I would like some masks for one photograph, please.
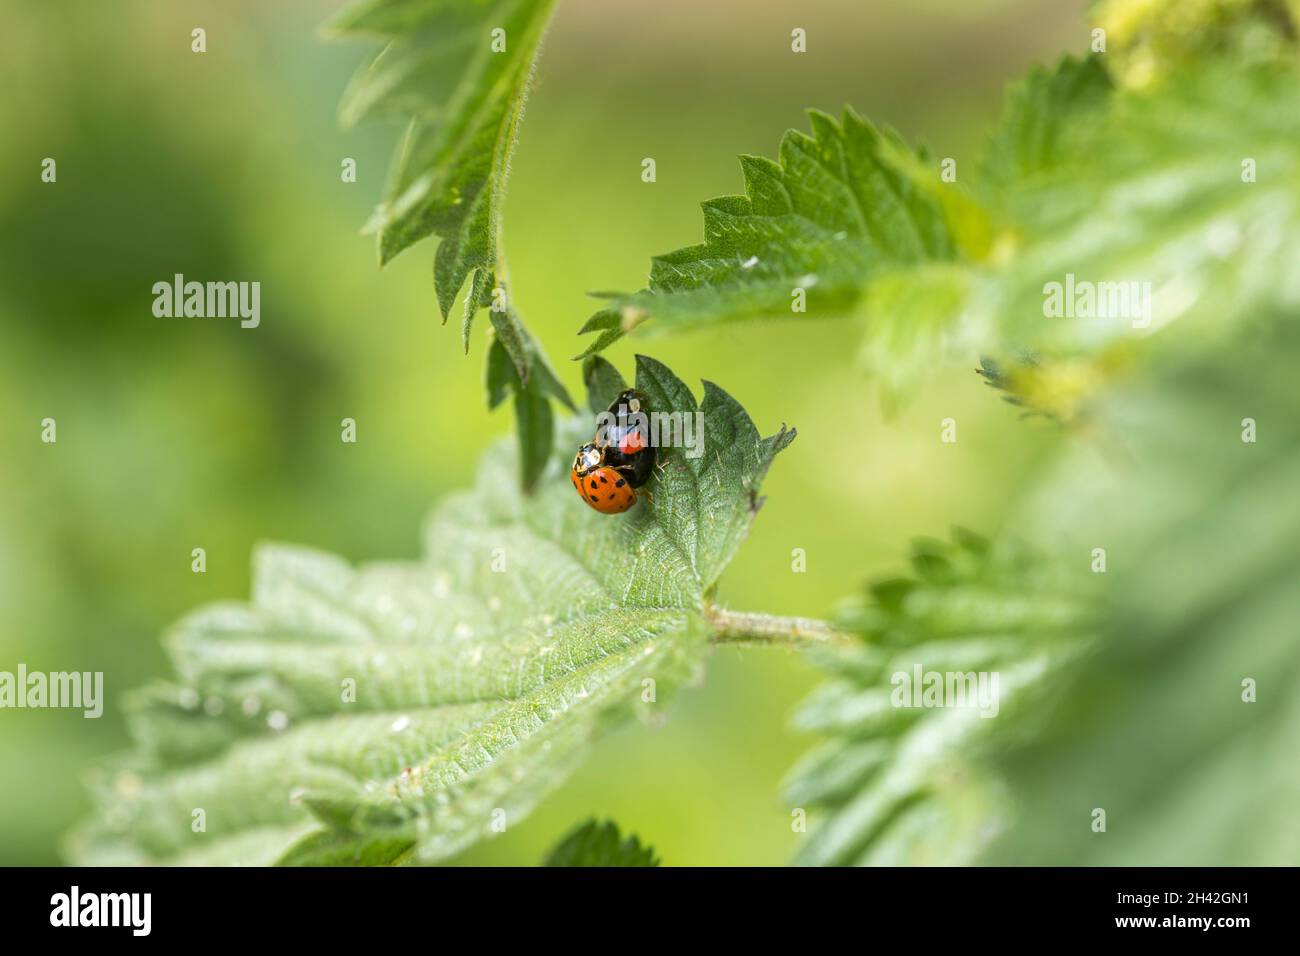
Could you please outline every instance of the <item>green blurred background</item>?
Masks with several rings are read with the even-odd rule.
[[[158,634],[183,611],[206,601],[247,595],[250,548],[265,539],[305,543],[359,560],[416,557],[421,518],[438,496],[469,481],[478,455],[513,419],[485,411],[483,320],[466,359],[455,327],[439,325],[431,284],[432,243],[421,244],[381,273],[360,227],[380,192],[396,130],[379,126],[342,134],[334,120],[338,94],[370,48],[321,42],[316,29],[341,3],[82,2],[4,4],[0,38],[0,468],[0,670],[104,670],[108,704],[100,721],[54,710],[0,712],[0,864],[59,862],[59,837],[89,806],[79,780],[87,761],[127,744],[118,704],[124,691],[168,672]],[[504,230],[516,302],[572,392],[580,392],[577,329],[594,308],[586,290],[642,287],[651,255],[700,239],[699,200],[741,190],[737,153],[774,154],[781,133],[813,106],[836,112],[843,104],[971,165],[1009,79],[1088,40],[1081,0],[716,3],[563,0],[546,41],[513,166]],[[874,386],[853,364],[859,330],[848,321],[786,322],[619,343],[608,356],[630,374],[632,353],[649,350],[689,382],[712,378],[742,401],[765,433],[788,421],[801,433],[767,480],[768,502],[720,591],[734,608],[822,616],[866,579],[899,566],[909,538],[957,523],[992,532],[1058,438],[1051,426],[1022,424],[967,366],[944,369],[897,417],[884,419]],[[796,846],[778,783],[809,742],[786,726],[792,708],[818,678],[797,656],[781,650],[717,652],[703,687],[680,697],[664,727],[628,726],[603,740],[577,774],[526,821],[459,858],[462,863],[534,863],[567,827],[590,815],[611,816],[655,845],[667,864],[783,864]],[[154,318],[151,285],[179,271],[189,278],[261,281],[262,327],[243,331],[235,320]],[[959,418],[959,442],[939,442],[940,419]],[[339,442],[341,418],[358,420],[357,444]],[[790,29],[807,29],[808,53],[790,53]],[[207,29],[208,53],[190,53],[190,30]],[[57,419],[58,444],[40,443],[40,421]],[[342,158],[357,159],[359,183],[340,182]],[[190,572],[193,547],[207,549],[208,573]],[[39,181],[44,157],[57,160],[57,184]],[[640,161],[654,156],[659,181],[642,183]],[[807,573],[791,573],[791,549],[806,549]],[[845,419],[859,423],[854,442],[841,441]]]

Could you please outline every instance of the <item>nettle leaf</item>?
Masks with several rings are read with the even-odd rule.
[[[1036,66],[1021,80],[1009,89],[1001,118],[991,134],[980,167],[980,188],[985,191],[1014,188],[1054,169],[1105,117],[1112,91],[1111,80],[1098,56],[1081,59],[1066,56],[1053,68]]]
[[[327,29],[335,36],[378,37],[387,42],[381,53],[355,77],[343,97],[339,112],[346,126],[370,117],[395,116],[408,123],[383,199],[366,229],[377,234],[381,265],[416,242],[435,235],[439,240],[434,266],[434,286],[444,324],[463,287],[462,344],[468,353],[474,320],[480,309],[489,307],[494,336],[485,373],[490,408],[513,396],[520,450],[519,482],[525,491],[532,491],[553,445],[552,399],[573,409],[573,402],[509,301],[504,265],[500,260],[500,214],[511,157],[536,55],[554,4],[553,0],[501,0],[472,4],[440,0],[361,0],[334,20]]]
[[[1300,830],[1294,819],[1300,780],[1293,754],[1300,723],[1300,651],[1293,625],[1300,613],[1300,512],[1293,503],[1300,480],[1300,430],[1289,371],[1300,361],[1300,328],[1294,312],[1225,316],[1241,333],[1233,350],[1163,349],[1147,364],[1151,375],[1115,386],[1092,411],[1090,432],[1102,440],[1074,441],[1007,529],[1026,557],[1009,561],[1009,544],[925,545],[916,552],[916,578],[883,583],[843,623],[866,637],[861,650],[823,657],[836,679],[813,696],[802,716],[803,725],[833,738],[794,772],[790,800],[829,813],[805,846],[800,860],[817,863],[961,863],[1111,865],[1284,865],[1300,857]],[[896,707],[890,677],[919,664],[926,670],[999,672],[1001,696],[998,717],[983,720],[969,712]]]
[[[1104,122],[1089,122],[1053,167],[1027,179],[1005,197],[1015,230],[1003,237],[1003,261],[981,284],[986,293],[970,307],[986,312],[1005,347],[1024,347],[1051,354],[1093,353],[1114,343],[1145,339],[1176,323],[1181,338],[1213,348],[1232,328],[1221,316],[1300,305],[1300,280],[1292,266],[1300,252],[1300,80],[1294,61],[1247,69],[1209,63],[1152,92],[1113,94]],[[1047,293],[1059,290],[1059,311]]]
[[[1087,643],[1088,610],[1084,590],[1028,552],[990,543],[958,528],[952,542],[923,539],[913,545],[913,576],[876,583],[866,600],[845,609],[840,625],[863,636],[861,647],[823,651],[815,656],[835,677],[808,700],[796,718],[797,726],[829,737],[791,772],[785,795],[791,805],[825,814],[801,849],[796,863],[811,865],[907,865],[970,862],[1004,826],[1006,796],[999,779],[985,770],[979,759],[991,742],[998,746],[1008,733],[1029,732],[1050,676],[1075,659]],[[926,688],[933,675],[944,684],[943,697],[930,698]]]
[[[1226,311],[1289,309],[1300,299],[1300,156],[1300,74],[1293,56],[1248,66],[1213,58],[1150,89],[1115,88],[1101,58],[1063,60],[1054,70],[1036,70],[1009,95],[1005,116],[992,135],[985,161],[949,184],[941,180],[941,166],[847,112],[841,124],[813,113],[814,138],[789,133],[779,162],[745,158],[747,195],[706,202],[706,242],[654,260],[649,290],[617,297],[582,329],[597,335],[589,351],[603,349],[636,327],[679,329],[739,318],[789,315],[793,290],[807,290],[807,316],[860,313],[867,331],[861,357],[892,399],[904,394],[925,365],[942,359],[1029,353],[1060,358],[1091,354],[1149,338],[1175,323],[1205,347],[1218,347],[1227,326],[1217,319]]]
[[[553,447],[554,423],[550,401],[554,400],[576,411],[574,404],[544,355],[522,324],[511,318],[504,321],[510,323],[508,333],[494,335],[489,351],[485,377],[489,409],[495,409],[508,396],[513,395],[519,453],[518,482],[525,492],[533,492],[541,478]],[[522,377],[521,363],[528,371],[527,378]],[[492,315],[494,326],[498,320],[495,311]]]
[[[996,761],[1021,809],[989,857],[992,863],[1096,865],[1294,865],[1300,858],[1300,830],[1294,811],[1300,800],[1300,766],[1294,756],[1300,733],[1300,591],[1295,584],[1300,571],[1300,433],[1292,371],[1300,360],[1300,327],[1293,312],[1262,315],[1225,314],[1240,332],[1233,348],[1159,359],[1150,376],[1117,390],[1094,414],[1094,427],[1107,438],[1105,449],[1082,443],[1070,448],[1016,520],[1016,534],[1042,542],[1061,561],[1082,565],[1095,548],[1105,548],[1106,617],[1094,652],[1054,693],[1051,722]],[[1105,832],[1093,831],[1098,809],[1105,811]]]
[[[599,822],[593,819],[573,829],[551,852],[543,864],[548,867],[655,867],[661,865],[652,847],[642,846],[635,834],[623,838],[617,826],[611,821]]]
[[[1082,61],[1067,58],[1053,71],[1035,70],[1013,90],[986,157],[978,197],[997,213],[996,260],[970,275],[962,323],[993,332],[982,348],[1009,356],[985,368],[986,376],[1027,409],[1070,422],[1135,365],[1139,347],[1159,343],[1162,348],[1218,348],[1237,328],[1222,316],[1294,308],[1300,301],[1300,286],[1288,264],[1300,253],[1300,152],[1293,147],[1300,133],[1300,85],[1293,59],[1250,68],[1211,60],[1153,90],[1114,90],[1100,65],[1111,56]],[[1177,325],[1177,339],[1155,333]]]
[[[435,234],[441,239],[435,265],[435,288],[444,320],[467,278],[477,272],[466,310],[484,305],[483,293],[493,287],[500,211],[508,165],[537,49],[554,5],[553,0],[501,0],[472,4],[438,0],[362,0],[339,15],[326,29],[334,36],[383,38],[387,45],[355,78],[344,95],[339,112],[347,125],[375,116],[397,116],[409,124],[382,204],[368,227],[377,233],[381,260],[385,263],[414,243]]]
[[[779,162],[756,156],[741,156],[746,195],[716,198],[703,203],[706,242],[652,259],[649,289],[620,297],[586,323],[581,332],[600,332],[586,354],[603,350],[631,329],[650,319],[663,331],[751,317],[802,315],[792,310],[798,289],[808,316],[846,313],[860,301],[869,279],[896,268],[953,258],[954,245],[939,198],[919,185],[898,157],[911,154],[892,131],[879,131],[849,108],[839,120],[819,111],[809,111],[813,136],[790,129],[781,142]]]
[[[338,558],[301,548],[267,545],[255,553],[252,601],[204,608],[179,623],[167,640],[178,685],[144,690],[130,704],[138,751],[104,769],[94,794],[101,814],[74,838],[72,855],[81,862],[337,864],[439,860],[492,833],[494,823],[516,822],[573,767],[594,734],[627,713],[660,713],[675,687],[697,676],[709,644],[704,614],[720,573],[734,555],[760,503],[758,488],[774,456],[795,437],[792,429],[762,439],[742,407],[710,382],[700,402],[663,364],[639,356],[636,381],[651,411],[704,416],[703,455],[683,446],[661,449],[662,469],[633,510],[613,518],[593,511],[574,492],[567,475],[574,449],[595,431],[587,414],[564,421],[535,496],[523,497],[515,490],[516,452],[508,442],[488,451],[474,489],[448,498],[428,521],[423,560],[353,567]],[[647,680],[655,683],[654,703],[642,702]]]
[[[990,387],[1000,392],[1004,401],[1023,409],[1022,418],[1041,416],[1064,426],[1075,427],[1087,422],[1097,401],[1105,396],[1110,387],[1127,379],[1139,363],[1138,350],[1121,343],[1092,355],[1057,356],[1047,357],[1025,352],[1006,360],[982,357],[976,371]]]

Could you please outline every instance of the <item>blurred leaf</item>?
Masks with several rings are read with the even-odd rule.
[[[1300,359],[1300,312],[1269,316],[1263,329],[1243,332],[1231,350],[1158,359],[1153,374],[1117,391],[1095,415],[1107,445],[1076,444],[1054,470],[1018,521],[1019,533],[1050,545],[1060,561],[1082,565],[1096,546],[1107,551],[1105,624],[1101,643],[1082,669],[1054,689],[1052,722],[998,762],[1020,806],[1013,825],[989,858],[996,863],[1095,865],[1294,865],[1300,861],[1300,829],[1293,810],[1300,801],[1300,766],[1294,755],[1300,732],[1300,588],[1300,507],[1300,433],[1293,371]],[[1106,832],[1092,832],[1094,808],[1106,811]],[[1257,684],[1257,701],[1243,700],[1245,679]],[[1254,442],[1243,441],[1249,417],[1257,427]]]
[[[707,645],[706,602],[757,511],[759,485],[775,454],[794,437],[790,430],[762,440],[745,411],[715,385],[704,384],[704,454],[693,459],[686,448],[661,448],[662,468],[636,507],[622,516],[599,515],[574,494],[567,475],[573,449],[595,429],[587,415],[567,420],[535,496],[522,498],[513,487],[518,465],[512,447],[499,443],[486,454],[475,489],[447,499],[429,520],[423,561],[351,567],[340,559],[305,549],[269,545],[256,552],[252,603],[215,605],[184,618],[167,640],[179,684],[136,694],[132,724],[141,749],[105,768],[94,790],[100,816],[74,837],[71,854],[80,862],[325,863],[441,860],[487,834],[498,810],[513,824],[567,774],[597,730],[624,713],[658,711],[675,686],[698,674]],[[693,393],[663,365],[640,356],[636,381],[651,411],[694,413]],[[645,679],[656,681],[656,703],[641,702]],[[205,830],[191,829],[196,809],[205,813]]]
[[[829,737],[791,772],[786,794],[789,804],[826,813],[802,847],[796,862],[807,865],[904,865],[970,862],[1004,824],[1005,798],[998,778],[984,771],[978,757],[989,744],[1000,745],[1007,734],[1027,731],[1049,675],[1075,658],[1086,644],[1088,612],[1083,589],[1033,554],[957,530],[951,543],[924,539],[913,544],[914,576],[878,583],[865,601],[845,609],[840,625],[863,635],[862,647],[815,655],[836,678],[815,692],[796,717],[797,726]],[[962,675],[966,706],[915,706],[911,686],[918,671],[928,681],[930,673]],[[987,681],[985,699],[977,699],[981,671]]]
[[[1167,348],[1148,355],[1147,372],[1112,387],[1090,411],[1090,440],[1073,442],[997,545],[920,543],[914,554],[915,578],[884,582],[842,622],[865,636],[863,649],[822,658],[836,679],[815,694],[799,717],[803,726],[833,737],[793,772],[790,802],[827,810],[828,818],[805,844],[800,860],[815,863],[962,863],[1109,865],[1287,865],[1300,860],[1300,829],[1293,821],[1300,780],[1292,755],[1300,724],[1300,590],[1300,516],[1293,489],[1300,487],[1300,436],[1291,371],[1300,360],[1300,312],[1228,317],[1240,334],[1233,350]],[[997,718],[984,721],[966,710],[908,710],[891,699],[887,678],[918,665],[929,671],[997,671],[1002,695]],[[1094,833],[1092,813],[1106,812],[1106,831]],[[1259,699],[1244,699],[1248,679]],[[1106,564],[1097,574],[1098,547]]]
[[[862,309],[873,331],[864,338],[859,354],[860,362],[876,381],[886,414],[892,414],[913,391],[928,368],[943,361],[962,358],[978,350],[979,335],[973,322],[961,320],[971,294],[972,274],[968,268],[952,262],[926,264],[910,270],[888,273],[869,284]]]
[[[661,865],[652,847],[642,846],[634,834],[624,839],[613,821],[599,822],[593,818],[571,831],[549,854],[544,864],[548,867],[653,867]]]
[[[1104,118],[1112,90],[1111,81],[1098,56],[1080,60],[1065,56],[1055,68],[1036,66],[1009,90],[1002,115],[990,138],[980,167],[981,185],[985,189],[1014,187],[1054,169],[1085,134]]]
[[[1215,348],[1235,327],[1221,318],[1300,305],[1300,274],[1291,266],[1300,256],[1300,73],[1290,62],[1246,70],[1210,63],[1153,92],[1114,95],[1104,123],[1085,123],[1084,133],[1051,169],[1042,170],[1005,195],[1014,229],[1004,237],[1002,252],[981,296],[973,296],[967,308],[986,315],[985,325],[998,333],[1002,347],[1055,355],[1092,354],[1115,343],[1173,334],[1190,345]],[[1088,282],[1099,300],[1111,290],[1129,293],[1130,307],[1056,317],[1046,314],[1047,283]],[[1255,181],[1247,181],[1246,160],[1256,171]]]
[[[1065,425],[1077,425],[1088,420],[1093,403],[1104,396],[1108,387],[1125,378],[1139,362],[1134,349],[1118,346],[1102,350],[1094,356],[1076,356],[1060,358],[1046,358],[1026,352],[1004,361],[984,356],[976,370],[989,386],[1002,392],[1004,401],[1025,409],[1023,417],[1042,416]]]
[[[892,131],[880,132],[848,108],[839,121],[820,111],[809,111],[813,136],[790,130],[781,141],[779,162],[756,156],[741,156],[746,195],[721,197],[703,203],[706,241],[653,259],[648,290],[616,298],[614,305],[595,314],[582,331],[601,333],[587,353],[603,349],[639,323],[652,318],[660,328],[671,329],[752,317],[791,315],[796,288],[806,296],[807,317],[843,314],[861,299],[867,280],[885,271],[917,263],[953,258],[954,249],[939,201],[918,186],[893,158],[893,149],[906,150]]]
[[[277,866],[394,866],[403,865],[410,861],[416,848],[410,839],[403,837],[374,840],[359,840],[347,834],[314,829],[297,841],[273,863]]]
[[[1090,18],[1095,27],[1105,31],[1106,57],[1118,83],[1130,88],[1145,88],[1164,82],[1174,73],[1214,58],[1230,58],[1239,65],[1268,60],[1294,53],[1300,18],[1300,3],[1295,0],[1096,0]]]

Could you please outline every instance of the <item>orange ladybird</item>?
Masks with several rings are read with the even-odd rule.
[[[628,510],[636,501],[636,492],[628,476],[604,462],[606,457],[595,443],[588,443],[579,449],[571,469],[571,480],[581,497],[594,509],[605,514],[617,514]]]

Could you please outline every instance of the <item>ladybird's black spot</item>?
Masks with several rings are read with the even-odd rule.
[[[597,489],[598,485],[596,480],[592,478],[590,485],[593,490]]]
[[[614,500],[616,497],[616,495],[612,493],[608,496],[609,500]]]
[[[616,487],[620,488],[624,487],[626,483],[625,479],[619,478],[616,483]]]
[[[607,483],[607,479],[606,477],[602,475],[599,480],[601,484],[605,484]]]

